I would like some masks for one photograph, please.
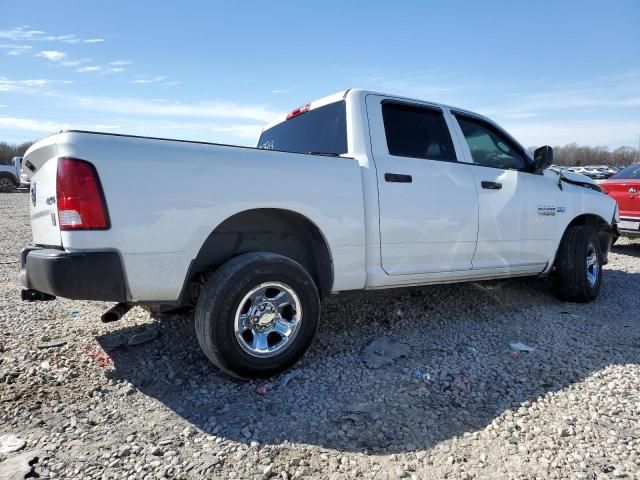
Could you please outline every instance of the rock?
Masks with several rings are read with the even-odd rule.
[[[393,363],[398,358],[408,356],[411,351],[410,347],[407,345],[402,343],[391,341],[385,338],[378,338],[365,347],[363,354],[363,361],[371,368],[378,368]]]
[[[0,454],[6,454],[18,451],[22,449],[26,444],[25,440],[13,434],[6,434],[1,436],[0,437]]]
[[[127,446],[123,446],[118,449],[117,456],[120,457],[120,458],[129,456],[131,453],[131,448]]]
[[[203,471],[204,470],[205,470],[219,464],[221,462],[220,458],[214,455],[208,454],[203,454],[200,459]]]
[[[41,454],[38,450],[23,453],[8,459],[0,463],[0,480],[21,480],[31,473],[33,469],[33,464]]]
[[[409,476],[408,472],[407,472],[401,467],[397,467],[395,470],[395,475],[400,478],[405,478]]]

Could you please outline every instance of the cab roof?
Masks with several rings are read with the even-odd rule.
[[[310,102],[294,109],[291,112],[304,108],[305,112],[342,100],[346,99],[348,95],[364,97],[368,95],[375,95],[394,98],[400,100],[404,100],[412,102],[417,102],[429,105],[458,111],[482,118],[492,123],[495,123],[490,119],[470,110],[432,101],[371,90],[352,88],[340,91]],[[262,130],[264,131],[276,125],[285,121],[290,117],[291,113],[287,113],[279,116],[264,126]]]
[[[524,152],[529,155],[528,151],[513,136],[507,132],[499,125],[489,118],[476,112],[462,108],[456,107],[441,103],[393,94],[363,89],[356,89],[353,88],[344,90],[335,93],[310,102],[309,103],[298,107],[287,114],[281,115],[263,127],[262,132],[271,128],[281,123],[298,114],[313,110],[331,103],[337,102],[345,99],[349,96],[358,97],[362,99],[369,95],[374,95],[386,97],[404,101],[417,103],[452,110],[479,118],[493,125],[503,132],[517,144],[521,146]]]

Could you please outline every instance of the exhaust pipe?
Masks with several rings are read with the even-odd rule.
[[[128,303],[119,303],[114,306],[105,312],[101,317],[102,322],[108,323],[120,320],[133,306],[132,304]]]
[[[54,300],[57,298],[54,296],[46,293],[31,289],[23,289],[21,292],[22,301],[34,302],[37,301],[49,301]]]

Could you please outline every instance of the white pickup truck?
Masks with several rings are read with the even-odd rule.
[[[24,165],[31,179],[31,218],[34,246],[23,249],[21,278],[25,300],[58,297],[121,302],[105,319],[116,319],[132,305],[141,305],[154,312],[194,308],[197,339],[208,358],[225,372],[240,377],[270,376],[291,366],[309,348],[319,323],[321,297],[334,292],[542,275],[553,277],[560,298],[581,303],[595,299],[601,287],[602,267],[616,233],[617,204],[587,177],[569,173],[561,176],[545,169],[553,161],[550,147],[541,147],[532,157],[517,141],[489,119],[468,111],[439,104],[360,90],[347,90],[297,108],[264,128],[256,148],[80,131],[64,131],[39,141],[27,151]],[[176,165],[191,172],[188,184],[175,177]]]

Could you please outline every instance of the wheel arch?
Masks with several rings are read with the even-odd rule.
[[[598,214],[590,213],[586,214],[581,214],[573,218],[565,227],[556,249],[553,261],[550,267],[551,269],[555,263],[560,246],[570,227],[579,226],[591,226],[597,229],[599,241],[604,257],[605,263],[607,262],[608,253],[611,247],[614,234],[610,223]]]
[[[334,276],[332,256],[329,244],[317,224],[304,215],[291,210],[278,208],[254,208],[235,213],[216,226],[203,243],[196,256],[191,262],[182,289],[179,300],[180,305],[185,306],[193,305],[206,278],[221,265],[232,258],[245,253],[257,251],[265,251],[284,255],[300,263],[314,279],[321,295],[326,294],[332,290]]]

